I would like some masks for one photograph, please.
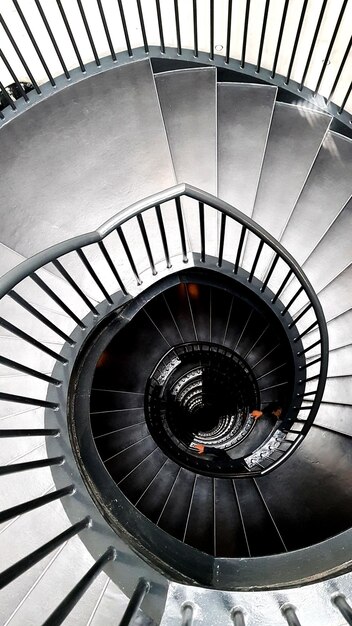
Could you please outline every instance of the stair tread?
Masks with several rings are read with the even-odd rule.
[[[218,83],[218,196],[247,215],[251,215],[259,179],[277,91],[276,87],[252,84],[230,83]]]
[[[12,208],[2,217],[2,242],[23,254],[29,255],[51,244],[96,228],[104,221],[133,202],[174,184],[175,179],[149,60],[144,60],[131,64],[123,65],[75,84],[47,99],[1,129],[1,144],[0,167],[2,174],[2,199],[4,206]],[[21,189],[14,204],[13,189]]]
[[[324,431],[318,428],[310,430],[309,434],[294,454],[288,459],[284,465],[277,468],[274,473],[257,479],[258,484],[279,529],[285,532],[284,539],[288,550],[300,549],[305,545],[314,544],[349,528],[352,508],[352,487],[349,475],[352,453],[352,443],[350,439],[337,433]],[[297,530],[304,528],[304,533]],[[322,483],[324,496],[322,498]]]
[[[283,103],[277,102],[275,106],[255,203],[252,215],[253,219],[267,230],[275,238],[279,240],[308,176],[330,122],[330,117],[325,114]],[[253,261],[257,244],[254,238],[250,236],[245,250],[244,261],[246,267]],[[258,271],[263,267],[263,273],[270,261],[270,251],[262,254]]]
[[[324,140],[316,160],[314,164],[283,235],[281,242],[289,251],[293,253],[297,261],[302,264],[352,195],[352,141],[335,133],[328,132]],[[304,237],[297,237],[298,232],[305,232]]]
[[[351,262],[352,258],[351,247],[351,238],[350,234],[352,207],[352,199],[350,199],[338,215],[325,234],[303,265],[304,271],[313,285],[316,291],[320,291]]]
[[[324,427],[334,432],[340,433],[352,437],[352,406],[330,404],[327,400],[321,405],[313,424]]]
[[[216,68],[198,68],[172,71],[154,75],[175,171],[177,182],[186,182],[216,195],[217,184],[216,179]]]

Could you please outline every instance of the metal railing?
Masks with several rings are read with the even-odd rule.
[[[282,447],[273,451],[258,474],[265,473],[286,459],[303,439],[314,419],[323,393],[327,369],[328,351],[327,329],[319,301],[305,275],[292,257],[267,233],[249,218],[219,199],[186,184],[180,184],[137,203],[111,219],[96,231],[62,242],[24,261],[0,279],[0,326],[17,342],[17,351],[31,366],[0,355],[1,366],[20,373],[16,393],[0,390],[0,401],[30,406],[55,413],[61,410],[60,403],[50,401],[50,389],[61,387],[60,378],[43,371],[37,358],[43,355],[54,363],[59,363],[63,371],[69,359],[48,346],[47,333],[49,329],[63,345],[75,348],[78,331],[83,339],[91,328],[108,312],[116,307],[116,293],[127,299],[143,290],[145,284],[157,281],[160,277],[192,264],[226,272],[255,290],[277,309],[281,297],[280,314],[283,324],[295,328],[306,353],[317,343],[309,344],[309,333],[313,328],[319,330],[320,355],[314,361],[319,371],[312,376],[316,386],[308,404],[301,407],[293,403],[290,410],[295,415],[291,429]],[[0,575],[0,588],[4,587],[73,536],[90,528],[90,518],[86,517],[4,571]],[[44,624],[60,624],[106,564],[116,559],[116,550],[110,547],[72,590]],[[76,487],[71,484],[0,512],[0,524],[57,499],[72,497]],[[120,624],[130,624],[150,585],[143,580],[137,586]],[[16,472],[65,463],[65,456],[1,467],[0,473]],[[59,436],[59,429],[32,428],[26,429],[1,429],[0,437]],[[248,268],[241,267],[247,232],[257,239],[257,251]],[[50,319],[51,307],[65,314],[60,318],[70,323],[64,330]],[[29,378],[31,389],[38,381],[43,392],[37,397],[24,395],[23,391]],[[260,266],[261,255],[267,248],[275,255],[266,270]],[[86,295],[85,281],[88,276],[100,295],[94,299]],[[296,291],[285,304],[284,290],[290,279],[296,281]],[[293,306],[303,295],[303,302],[297,310],[296,321],[289,315]],[[184,623],[191,623],[191,612],[183,611]],[[276,275],[280,286],[273,292],[271,287]],[[233,623],[239,623],[240,615],[237,611]],[[236,246],[236,234],[231,225],[239,228]],[[19,314],[20,325],[16,325],[16,310]],[[307,326],[306,319],[309,311],[311,316]],[[299,383],[304,389],[304,376]],[[55,285],[48,285],[53,278]],[[137,234],[141,242],[137,246]]]
[[[352,83],[350,79],[349,66],[352,38],[347,29],[351,0],[344,0],[338,11],[334,0],[323,0],[317,16],[315,2],[304,0],[297,15],[297,6],[285,0],[278,13],[274,2],[267,0],[258,6],[249,0],[240,8],[231,0],[200,2],[196,0],[151,0],[146,4],[138,0],[117,0],[115,6],[104,6],[103,0],[76,0],[66,5],[60,0],[48,5],[39,0],[22,3],[12,0],[13,10],[0,15],[0,22],[2,33],[0,55],[0,92],[2,105],[8,107],[4,114],[0,109],[0,119],[8,119],[18,106],[5,88],[10,83],[14,85],[16,93],[26,104],[46,92],[45,82],[51,89],[63,86],[77,77],[77,72],[85,75],[91,63],[99,71],[105,67],[108,55],[112,63],[124,62],[142,57],[180,59],[227,68],[276,85],[308,101],[334,116],[350,129],[352,121],[350,112]],[[333,14],[333,28],[326,29],[326,21]],[[33,91],[28,93],[23,81],[31,84]]]
[[[302,345],[296,352],[295,394],[288,411],[286,420],[289,430],[284,440],[260,461],[261,473],[265,473],[283,462],[303,440],[314,420],[322,398],[328,365],[328,338],[326,324],[319,300],[302,270],[290,254],[263,229],[248,217],[211,195],[185,184],[181,184],[136,203],[108,221],[97,231],[73,238],[44,250],[14,268],[0,280],[0,301],[11,314],[11,321],[0,311],[0,325],[10,336],[20,341],[20,345],[33,351],[27,358],[32,367],[0,355],[0,365],[24,374],[23,378],[37,381],[42,388],[59,387],[62,381],[33,366],[38,360],[38,351],[64,367],[68,359],[47,345],[44,339],[49,329],[58,340],[73,347],[76,343],[69,331],[58,327],[43,310],[52,307],[63,312],[71,330],[77,327],[85,334],[88,330],[87,313],[91,314],[90,327],[103,315],[96,301],[88,297],[82,285],[89,279],[96,290],[95,298],[104,303],[105,314],[113,307],[115,293],[119,292],[130,298],[145,288],[143,282],[150,284],[169,272],[180,270],[190,263],[227,273],[255,291],[275,310],[287,332],[294,332],[293,342]],[[0,401],[38,407],[56,412],[60,410],[60,403],[49,400],[45,393],[38,397],[24,396],[22,382],[16,393],[0,390]],[[248,267],[243,266],[247,234],[254,238],[256,252]],[[304,356],[317,346],[319,351],[314,360],[307,363]],[[42,465],[60,464],[65,460],[61,457],[41,461]],[[318,339],[310,344],[310,333],[318,329]],[[11,467],[14,472],[26,469],[26,463]],[[261,258],[268,259],[268,250],[272,260],[261,265]],[[56,271],[55,287],[48,284]],[[74,295],[79,309],[72,307]],[[0,469],[3,473],[12,471],[7,467]],[[14,323],[17,314],[21,326]],[[42,269],[47,269],[45,276],[39,274]]]

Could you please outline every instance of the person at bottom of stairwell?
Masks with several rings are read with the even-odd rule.
[[[279,422],[282,414],[282,406],[278,403],[272,402],[265,407],[262,411],[255,409],[248,415],[253,417],[255,421],[259,420],[262,416],[271,416],[276,418]],[[228,454],[224,450],[213,447],[206,446],[202,444],[194,444],[192,447],[197,451],[199,455],[205,454],[209,454],[215,456],[219,460],[227,462],[231,460]]]
[[[256,421],[262,417],[263,416],[271,416],[277,419],[278,420],[280,420],[282,415],[282,407],[280,403],[272,402],[267,405],[262,411],[258,410],[253,410],[250,414],[255,420]]]
[[[270,402],[262,411],[258,410],[253,410],[251,414],[256,421],[264,416],[271,417],[277,420],[276,426],[277,430],[282,430],[285,434],[289,431],[292,420],[282,417],[283,409],[281,404],[277,402]]]

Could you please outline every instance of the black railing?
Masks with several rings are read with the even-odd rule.
[[[264,450],[257,449],[247,463],[256,475],[267,473],[285,460],[303,440],[313,422],[321,402],[326,378],[328,358],[328,338],[326,324],[319,300],[302,270],[290,254],[263,229],[249,218],[219,199],[186,184],[180,184],[135,204],[111,219],[96,231],[70,239],[41,252],[17,266],[0,280],[0,300],[6,303],[9,295],[14,306],[13,315],[20,315],[21,328],[1,316],[0,323],[12,337],[17,337],[31,352],[31,367],[3,357],[1,362],[12,370],[19,371],[31,380],[37,379],[49,388],[61,387],[60,376],[53,377],[34,367],[40,351],[64,367],[67,358],[47,347],[44,337],[48,326],[62,343],[73,347],[76,343],[68,331],[64,333],[40,311],[42,298],[65,313],[67,323],[72,330],[77,326],[83,334],[114,306],[117,297],[130,298],[166,273],[177,271],[191,264],[227,273],[256,291],[276,312],[287,332],[293,333],[292,344],[297,344],[294,396],[287,413],[286,423],[287,435],[265,442]],[[46,398],[24,395],[20,385],[17,393],[0,392],[0,400],[40,407],[53,412],[62,410],[60,402],[51,400],[50,391]],[[97,290],[93,304],[81,287],[88,278]],[[245,261],[245,244],[248,235],[254,240],[254,259]],[[52,271],[50,264],[59,271],[61,290],[48,285]],[[32,294],[32,284],[36,285],[38,304],[34,305],[19,292]],[[314,360],[306,363],[305,357],[314,347],[319,349]],[[310,333],[317,330],[319,338],[311,344]],[[40,333],[39,340],[33,337],[33,319],[36,324],[36,334]],[[37,274],[43,269],[47,270],[46,276]],[[60,463],[55,457],[49,464]],[[73,306],[72,293],[77,296]],[[159,236],[154,229],[158,224]],[[92,320],[87,321],[89,312]]]
[[[19,316],[21,329],[1,316],[0,322],[9,336],[15,338],[20,361],[1,357],[2,366],[20,374],[17,393],[0,392],[0,401],[29,404],[35,409],[42,407],[54,415],[65,411],[66,399],[53,402],[51,393],[56,389],[55,398],[61,398],[64,369],[71,361],[59,351],[50,350],[46,344],[48,327],[66,350],[76,350],[79,342],[105,315],[166,274],[194,265],[228,273],[257,291],[274,308],[280,305],[283,324],[296,330],[305,352],[318,343],[309,344],[310,331],[318,328],[320,352],[313,362],[317,370],[308,380],[314,387],[305,401],[305,378],[297,381],[302,390],[303,404],[291,404],[290,411],[293,418],[290,432],[277,445],[269,446],[254,464],[248,467],[247,475],[257,476],[266,473],[284,461],[300,444],[313,421],[322,397],[327,369],[328,341],[325,320],[317,297],[302,271],[291,256],[267,233],[249,218],[215,197],[185,184],[180,184],[135,204],[107,222],[98,230],[60,243],[23,262],[0,279],[0,307],[5,307],[4,315]],[[0,573],[0,587],[7,585],[76,534],[89,531],[90,519],[84,518]],[[116,550],[112,547],[107,549],[47,620],[44,624],[61,624],[106,564],[116,559]],[[0,512],[0,524],[57,500],[74,496],[75,486],[71,484]],[[120,624],[131,624],[149,588],[148,581],[139,580]],[[64,455],[46,459],[1,467],[0,473],[16,472],[65,463]],[[59,428],[30,429],[30,422],[27,429],[0,430],[0,437],[60,436]],[[246,269],[243,261],[246,237],[248,233],[257,240],[255,255]],[[63,374],[55,377],[42,371],[37,358],[44,353]],[[48,391],[37,397],[24,396],[23,389],[28,379],[33,386],[36,381]],[[50,321],[50,311],[53,305],[64,312],[65,331]],[[183,605],[179,623],[193,624],[193,610],[191,605]],[[96,300],[87,296],[83,287],[88,276],[96,289]],[[297,297],[285,296],[282,276],[288,288],[294,284]],[[238,226],[238,241],[228,237],[230,223]],[[243,613],[238,608],[231,616],[235,624],[242,624]],[[299,306],[295,322],[288,313],[295,303]],[[294,623],[292,611],[285,611],[284,616],[289,624]],[[334,603],[345,615],[347,610],[343,600]],[[274,255],[271,261],[261,265],[262,255],[268,258],[267,251]],[[55,272],[55,287],[48,286]],[[21,363],[26,358],[31,366]],[[39,339],[32,337],[35,331]]]
[[[92,70],[91,63],[98,71],[107,66],[107,57],[114,63],[149,56],[197,61],[235,70],[277,85],[305,99],[334,116],[350,128],[352,122],[350,97],[352,86],[347,61],[352,47],[352,39],[349,34],[344,42],[350,0],[344,0],[337,11],[335,0],[324,0],[316,17],[316,5],[309,0],[304,1],[297,21],[295,4],[285,0],[278,12],[272,1],[266,0],[259,7],[249,0],[241,7],[229,0],[226,6],[220,8],[211,0],[202,3],[192,0],[179,6],[178,0],[157,0],[144,4],[139,0],[118,0],[113,10],[108,11],[101,0],[73,0],[72,5],[65,8],[60,0],[56,0],[56,10],[39,0],[29,0],[25,14],[18,0],[12,0],[14,12],[0,14],[1,36],[0,92],[2,108],[9,106],[15,112],[17,105],[15,101],[18,96],[30,103],[43,93],[49,94],[45,83],[52,87],[58,87],[77,78],[76,67],[84,74]],[[326,15],[334,15],[334,26],[326,31]],[[11,84],[15,87],[16,98],[11,97],[6,87]],[[0,119],[8,119],[11,113],[10,109],[4,113],[0,109]],[[19,26],[25,29],[27,37],[18,37]],[[61,20],[65,29],[57,30],[57,20]],[[24,84],[32,86],[33,92],[28,95]],[[298,63],[302,50],[306,51],[303,62]],[[311,33],[308,27],[311,19],[315,26]],[[332,72],[331,58],[338,60]],[[259,32],[258,37],[250,37],[254,30]],[[76,33],[83,30],[85,36],[77,37]],[[326,49],[321,53],[322,40]],[[292,44],[292,28],[295,34]],[[43,36],[37,37],[39,30]]]

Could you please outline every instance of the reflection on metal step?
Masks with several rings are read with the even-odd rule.
[[[158,94],[175,171],[177,182],[187,182],[203,189],[215,195],[217,187],[216,172],[216,72],[215,68],[200,68],[180,70],[156,74],[155,79]]]
[[[315,421],[316,425],[326,428],[331,431],[343,434],[352,437],[352,407],[343,403],[339,404],[335,404],[324,401],[321,405]]]
[[[328,132],[304,187],[282,237],[281,242],[295,257],[298,262],[302,264],[343,208],[352,194],[352,141],[336,133]],[[305,233],[300,238],[299,233]]]
[[[234,83],[218,83],[218,196],[247,215],[251,215],[262,165],[273,112],[277,89],[269,86]]]
[[[341,272],[348,266],[352,259],[350,230],[352,211],[352,198],[347,203],[343,208],[318,244],[303,265],[304,270],[316,291],[320,291]]]
[[[344,313],[352,308],[352,292],[351,288],[352,280],[352,263],[342,272],[318,294],[325,316],[327,320],[331,319]]]
[[[131,65],[118,67],[69,87],[16,119],[16,124],[9,123],[2,128],[2,150],[0,158],[0,167],[2,174],[2,201],[13,210],[2,217],[2,242],[25,255],[30,255],[46,246],[88,230],[93,230],[104,220],[129,204],[175,182],[173,170],[149,61],[145,60]],[[18,188],[20,180],[22,192],[14,207],[12,190]],[[42,189],[38,203],[37,189]],[[20,163],[15,155],[22,154]],[[138,170],[138,184],[134,176]],[[140,150],[146,157],[140,159]],[[55,152],[51,148],[55,142]],[[80,212],[84,204],[85,212]],[[13,229],[14,221],[18,226]]]
[[[307,176],[319,150],[322,141],[330,123],[330,117],[317,112],[281,103],[276,103],[273,116],[266,152],[254,207],[252,215],[253,219],[261,225],[279,240],[306,180]],[[250,236],[244,259],[246,268],[253,254],[253,244]],[[265,254],[261,260],[261,266],[263,275],[270,261],[270,255]],[[290,251],[295,254],[291,246]]]

